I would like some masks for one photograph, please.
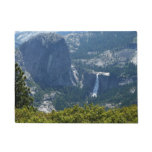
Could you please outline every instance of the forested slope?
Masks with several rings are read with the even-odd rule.
[[[79,107],[81,106],[76,105],[72,108],[65,108],[64,110],[56,112],[57,111],[51,111],[53,112],[49,113],[40,112],[35,109],[31,107],[31,108],[24,107],[21,109],[15,109],[15,121],[18,123],[136,123],[138,122],[137,111],[137,106],[135,105],[129,106],[131,107],[126,107],[114,109],[110,109],[106,111],[103,107],[96,105],[95,106],[91,104],[89,105],[84,105],[84,107]]]

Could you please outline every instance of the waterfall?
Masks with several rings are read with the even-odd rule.
[[[93,91],[91,96],[93,97],[97,97],[97,95],[99,87],[99,77],[97,76],[101,75],[106,76],[110,76],[110,73],[106,72],[100,72],[96,73],[96,79]]]
[[[97,94],[99,86],[99,80],[98,76],[99,74],[97,72],[96,76],[96,80],[93,91],[92,96],[93,97],[97,97]]]

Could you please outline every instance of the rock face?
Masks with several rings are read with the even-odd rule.
[[[109,89],[118,87],[118,83],[120,81],[116,78],[112,76],[106,77],[108,76],[99,75],[99,92],[101,93]]]
[[[45,88],[57,86],[68,86],[72,85],[73,77],[73,75],[71,69],[71,63],[69,55],[69,51],[64,39],[60,36],[54,33],[42,33],[40,34],[35,36],[30,39],[22,44],[19,48],[23,56],[24,64],[26,69],[31,75],[35,82],[39,84],[42,88]]]
[[[110,75],[111,76],[98,75],[99,86],[98,90],[98,94],[101,94],[105,91],[109,90],[109,89],[118,87],[119,80],[116,78]],[[86,73],[84,74],[84,78],[85,78],[83,82],[84,88],[87,88],[89,91],[90,92],[92,93],[96,80],[96,74]]]

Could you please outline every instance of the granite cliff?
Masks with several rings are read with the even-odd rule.
[[[71,66],[71,61],[69,55],[69,51],[64,39],[60,36],[54,33],[39,33],[41,34],[32,37],[21,45],[19,49],[21,52],[23,57],[24,65],[26,69],[31,75],[31,76],[36,83],[40,85],[41,88],[46,88],[58,86],[72,86],[74,82],[73,73],[72,75]]]

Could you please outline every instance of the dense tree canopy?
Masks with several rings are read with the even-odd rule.
[[[64,110],[60,111],[53,111],[50,113],[46,113],[38,111],[37,110],[32,108],[28,109],[29,108],[25,107],[21,109],[16,109],[15,112],[15,121],[18,123],[137,123],[138,121],[137,105],[133,105],[129,107],[118,108],[114,109],[110,109],[106,111],[104,108],[98,105],[93,106],[95,105],[89,104],[91,105],[86,105],[83,107],[76,105],[72,108],[65,108]]]
[[[18,108],[22,108],[24,106],[31,106],[33,102],[33,98],[30,95],[30,89],[26,86],[25,79],[26,81],[26,76],[24,76],[24,72],[21,69],[17,63],[15,65],[15,107]]]

